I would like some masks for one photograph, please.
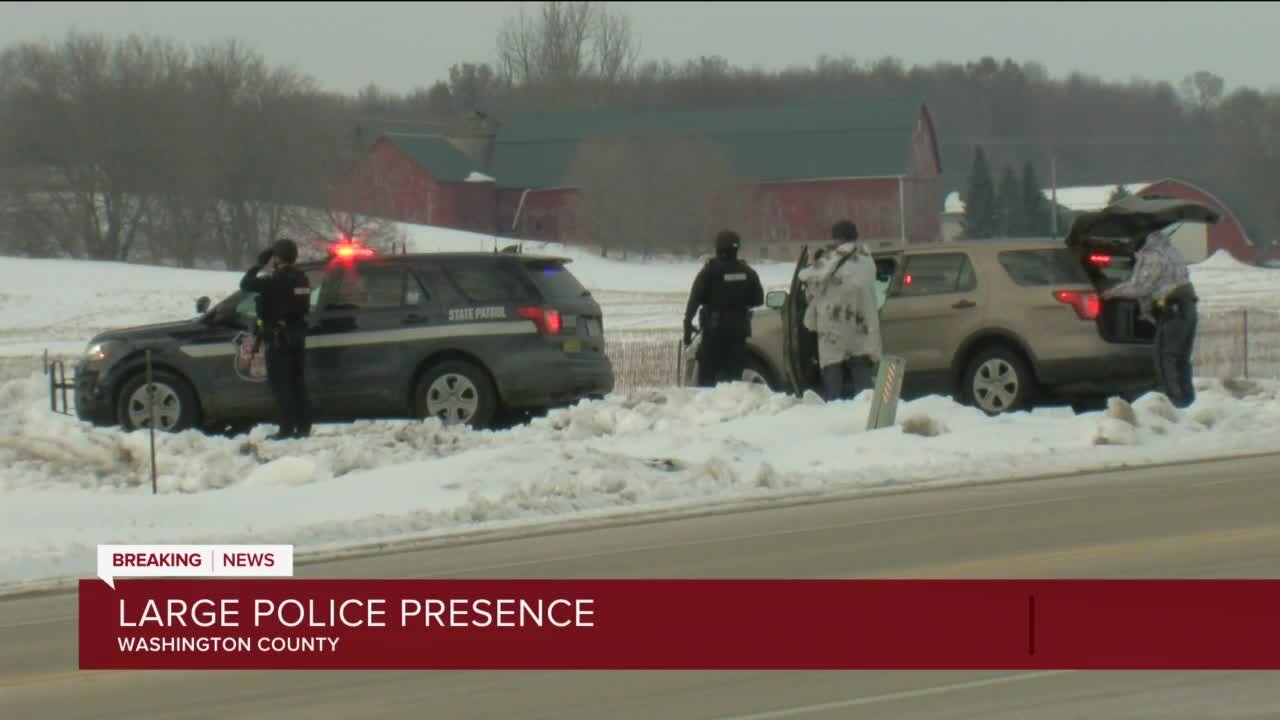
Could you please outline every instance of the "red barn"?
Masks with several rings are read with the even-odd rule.
[[[516,113],[505,118],[495,137],[490,174],[497,179],[499,223],[517,235],[533,239],[591,244],[593,239],[579,230],[573,200],[582,190],[573,182],[571,169],[584,140],[606,134],[695,137],[717,146],[729,160],[733,176],[748,198],[744,240],[751,246],[787,255],[797,242],[828,239],[832,222],[846,216],[856,221],[864,238],[898,243],[939,241],[941,228],[935,209],[942,199],[938,186],[941,164],[932,120],[924,104],[916,100],[862,99],[856,100],[686,111]]]
[[[374,143],[361,163],[340,182],[335,201],[336,208],[404,222],[482,232],[493,232],[495,228],[495,188],[493,179],[479,172],[475,162],[443,136],[400,133],[386,133]]]
[[[1244,227],[1227,206],[1206,190],[1185,181],[1174,179],[1166,179],[1146,185],[1137,194],[1168,196],[1200,203],[1218,210],[1223,216],[1216,224],[1187,223],[1176,228],[1173,235],[1173,239],[1188,262],[1197,262],[1210,256],[1219,251],[1225,251],[1241,262],[1254,263],[1259,259],[1257,249],[1246,233]]]
[[[474,130],[449,136],[387,135],[372,147],[369,161],[346,186],[348,198],[362,197],[362,206],[382,208],[377,214],[405,221],[508,235],[527,239],[596,245],[579,216],[583,192],[573,172],[586,143],[599,137],[696,139],[725,161],[726,173],[738,188],[747,215],[738,227],[755,254],[790,256],[798,243],[828,240],[832,222],[851,217],[864,239],[896,244],[940,241],[941,229],[936,209],[943,198],[938,184],[941,164],[932,118],[922,101],[895,99],[851,100],[685,111],[512,112],[479,144]],[[658,184],[676,177],[658,167],[649,183]]]

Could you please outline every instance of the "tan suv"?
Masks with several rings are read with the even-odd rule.
[[[1116,246],[1069,247],[1060,240],[976,240],[913,246],[898,251],[874,253],[885,299],[880,315],[884,353],[905,358],[904,398],[943,393],[993,414],[1028,408],[1040,399],[1094,400],[1114,393],[1130,395],[1153,387],[1152,325],[1140,319],[1133,301],[1101,302],[1098,290],[1127,276],[1133,255]],[[797,393],[820,387],[814,335],[801,325],[805,305],[798,278],[793,276],[790,292],[769,292],[764,307],[753,313],[750,361],[744,379]],[[807,264],[808,247],[804,248],[795,273]],[[695,376],[691,361],[683,377],[686,384]],[[686,357],[696,357],[696,343]]]

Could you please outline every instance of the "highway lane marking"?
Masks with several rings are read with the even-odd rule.
[[[853,698],[847,700],[793,707],[744,715],[726,716],[717,720],[770,720],[778,718],[788,718],[816,713],[882,703],[901,701],[968,690],[1009,684],[1071,673],[1069,670],[1060,670],[1025,673],[984,679]]]

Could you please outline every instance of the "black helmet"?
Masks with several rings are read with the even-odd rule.
[[[741,241],[739,235],[735,232],[731,230],[722,230],[716,235],[715,247],[717,254],[723,255],[727,254],[735,256],[741,245]]]
[[[851,220],[842,220],[835,223],[832,228],[832,238],[839,241],[850,242],[858,239],[858,231],[856,226]]]
[[[281,238],[273,245],[273,255],[286,264],[291,264],[297,261],[298,254],[298,247],[294,241],[286,238]]]

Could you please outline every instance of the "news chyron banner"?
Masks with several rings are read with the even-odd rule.
[[[645,669],[796,670],[803,669],[1030,670],[1247,670],[1280,669],[1280,581],[922,580],[377,580],[294,578],[291,546],[101,547],[99,579],[81,580],[79,643],[81,669],[500,669]]]

